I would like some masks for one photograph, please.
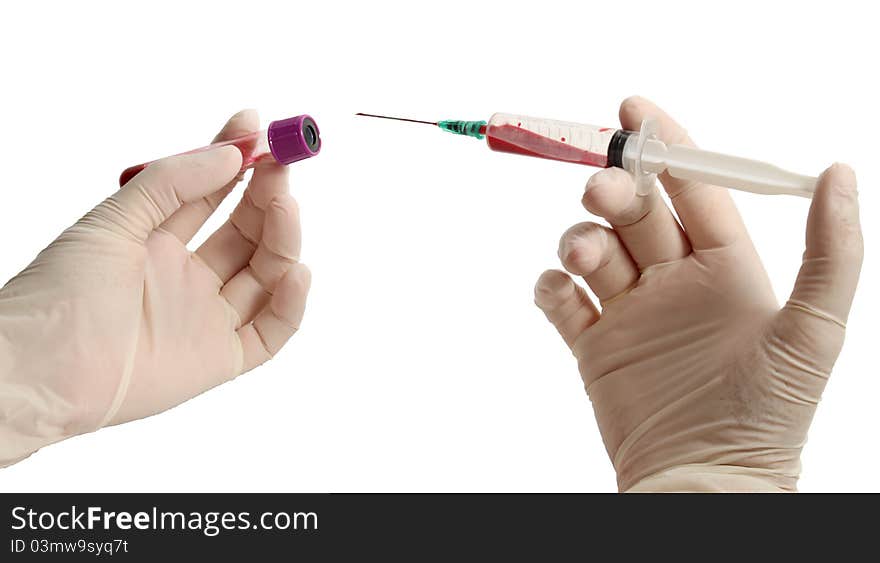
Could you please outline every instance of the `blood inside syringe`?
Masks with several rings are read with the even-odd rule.
[[[482,127],[480,132],[486,135],[488,145],[492,150],[548,159],[575,163],[599,167],[607,167],[607,155],[599,154],[587,151],[565,142],[564,139],[556,140],[535,133],[526,129],[512,125]]]
[[[236,146],[240,151],[242,155],[242,171],[254,166],[261,160],[267,157],[271,157],[270,151],[261,147],[260,136],[265,134],[265,132],[255,132],[232,140],[215,143],[207,146],[192,150],[181,154],[189,154],[208,150],[223,146],[230,145]],[[152,162],[148,162],[132,166],[124,170],[121,174],[119,180],[120,186],[124,185],[136,175],[147,167]]]

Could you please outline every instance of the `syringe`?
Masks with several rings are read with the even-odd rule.
[[[654,176],[665,171],[672,177],[700,182],[760,194],[787,194],[811,198],[818,178],[793,173],[764,162],[707,151],[677,144],[664,144],[656,136],[656,122],[646,119],[639,132],[502,113],[495,113],[488,122],[451,120],[432,122],[360,113],[356,115],[390,119],[435,125],[446,131],[481,139],[485,136],[488,146],[492,150],[599,167],[621,167],[636,176],[638,193],[648,193],[654,183]]]

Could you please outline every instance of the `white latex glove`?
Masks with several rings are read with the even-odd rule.
[[[823,172],[809,212],[804,261],[790,300],[780,310],[767,277],[730,196],[726,189],[660,177],[678,215],[677,221],[657,191],[645,197],[637,196],[630,175],[614,167],[599,172],[588,181],[583,202],[588,211],[607,219],[613,228],[585,222],[569,229],[560,241],[559,254],[566,271],[583,277],[601,303],[601,314],[583,289],[562,271],[546,271],[536,285],[536,301],[574,353],[622,491],[795,491],[800,469],[800,455],[813,414],[844,340],[845,324],[859,275],[863,251],[854,172],[844,165],[835,165]],[[637,130],[643,118],[658,118],[663,142],[692,144],[685,131],[652,103],[635,97],[622,103],[620,117],[624,129]]]
[[[297,205],[288,192],[287,168],[273,162],[259,165],[233,215],[193,254],[186,245],[240,178],[241,154],[234,146],[168,158],[151,165],[62,234],[0,292],[0,467],[14,463],[41,447],[65,438],[162,412],[263,363],[276,353],[300,325],[310,281],[309,269],[297,262],[300,251],[300,229]],[[257,130],[260,121],[254,111],[244,111],[231,118],[215,141],[236,137]]]

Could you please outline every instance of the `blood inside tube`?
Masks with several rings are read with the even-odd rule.
[[[594,153],[577,147],[566,142],[562,139],[556,140],[535,133],[526,129],[511,124],[499,125],[490,125],[485,132],[488,145],[492,150],[561,161],[600,167],[607,167],[607,155]]]
[[[242,155],[242,171],[254,166],[260,161],[268,157],[271,158],[271,154],[266,143],[260,143],[261,140],[266,134],[264,130],[226,141],[216,143],[180,154],[189,154],[201,152],[223,146],[230,145],[236,146],[240,151]],[[147,167],[152,162],[148,162],[132,166],[124,170],[121,174],[119,180],[120,186],[124,185],[136,175]]]

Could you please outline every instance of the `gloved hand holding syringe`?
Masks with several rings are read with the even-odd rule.
[[[654,184],[654,175],[664,172],[675,178],[699,182],[761,194],[786,194],[811,198],[818,178],[793,173],[764,162],[706,151],[679,144],[665,144],[656,137],[656,122],[649,120],[643,122],[639,132],[501,113],[494,114],[488,122],[452,120],[433,122],[359,113],[359,115],[435,125],[446,131],[481,139],[485,136],[489,147],[493,150],[599,167],[620,167],[634,174],[638,193],[648,193]]]

